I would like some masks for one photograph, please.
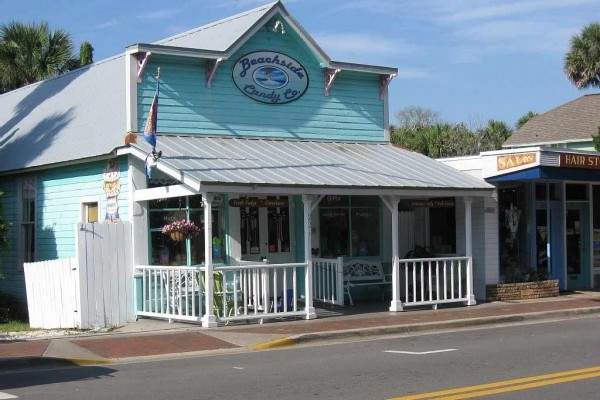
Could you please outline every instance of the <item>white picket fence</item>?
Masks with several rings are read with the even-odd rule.
[[[131,251],[131,223],[124,222],[116,224],[78,224],[77,232],[78,258],[65,258],[24,264],[29,317],[31,327],[50,329],[55,328],[79,328],[84,329],[116,327],[135,320]]]
[[[225,323],[229,321],[276,318],[307,315],[308,311],[301,307],[302,295],[298,289],[299,269],[306,268],[307,263],[273,264],[246,262],[237,265],[215,267],[213,271],[213,302],[215,316],[219,322]],[[137,315],[162,319],[200,322],[206,311],[206,300],[205,281],[205,269],[202,265],[190,266],[154,266],[145,265],[137,267],[137,275],[142,277],[142,308]]]
[[[24,268],[29,316],[29,320],[31,328],[44,328],[44,329],[81,327],[81,319],[79,295],[80,288],[77,267],[77,261],[74,257],[56,260],[30,263],[24,263]]]

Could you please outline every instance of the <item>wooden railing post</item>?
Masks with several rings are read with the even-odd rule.
[[[304,225],[304,242],[305,252],[304,250],[305,261],[307,264],[305,274],[305,301],[306,319],[315,319],[317,316],[313,304],[313,272],[312,263],[311,240],[311,216],[313,199],[313,195],[303,195],[302,198],[303,203]]]

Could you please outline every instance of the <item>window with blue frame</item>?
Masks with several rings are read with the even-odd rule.
[[[380,255],[380,229],[379,200],[377,196],[343,196],[331,195],[326,197],[319,203],[320,253],[321,257],[330,257],[349,256],[356,257]]]

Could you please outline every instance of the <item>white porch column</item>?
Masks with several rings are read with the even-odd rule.
[[[398,210],[399,198],[398,196],[381,196],[382,199],[391,212],[392,224],[392,239],[392,288],[392,299],[389,310],[393,312],[404,311],[400,297],[400,281],[399,258],[399,237],[398,218],[399,214]]]
[[[467,300],[466,305],[475,305],[476,303],[473,291],[473,266],[472,243],[473,240],[472,235],[472,203],[473,199],[470,197],[463,198],[465,206],[465,251],[468,258],[467,272]]]
[[[311,240],[311,218],[312,204],[315,196],[310,195],[303,195],[302,198],[303,204],[304,226],[304,247],[305,261],[307,264],[305,275],[305,301],[306,319],[316,319],[317,317],[313,304],[313,272],[312,263]]]
[[[216,327],[217,325],[216,317],[214,313],[213,289],[214,285],[212,255],[212,206],[213,194],[203,193],[202,197],[204,212],[204,229],[205,251],[205,277],[204,281],[205,295],[205,304],[206,312],[202,319],[202,326],[207,328]]]

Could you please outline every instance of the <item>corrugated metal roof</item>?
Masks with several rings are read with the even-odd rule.
[[[189,136],[159,135],[157,149],[162,151],[162,157],[159,162],[174,168],[202,184],[223,184],[339,187],[439,189],[491,189],[493,186],[421,154],[381,142],[361,143],[284,140]],[[141,140],[133,146],[148,154],[151,147]]]
[[[187,31],[159,41],[154,43],[161,45],[172,46],[223,52],[227,50],[279,2],[274,2],[212,23]]]
[[[597,135],[600,122],[600,94],[590,94],[578,98],[555,108],[531,119],[517,131],[512,134],[504,143],[504,147],[558,143],[573,141],[592,140],[592,135]]]
[[[117,147],[123,145],[126,128],[125,61],[124,55],[109,59],[0,95],[0,172],[39,166],[108,154]]]

